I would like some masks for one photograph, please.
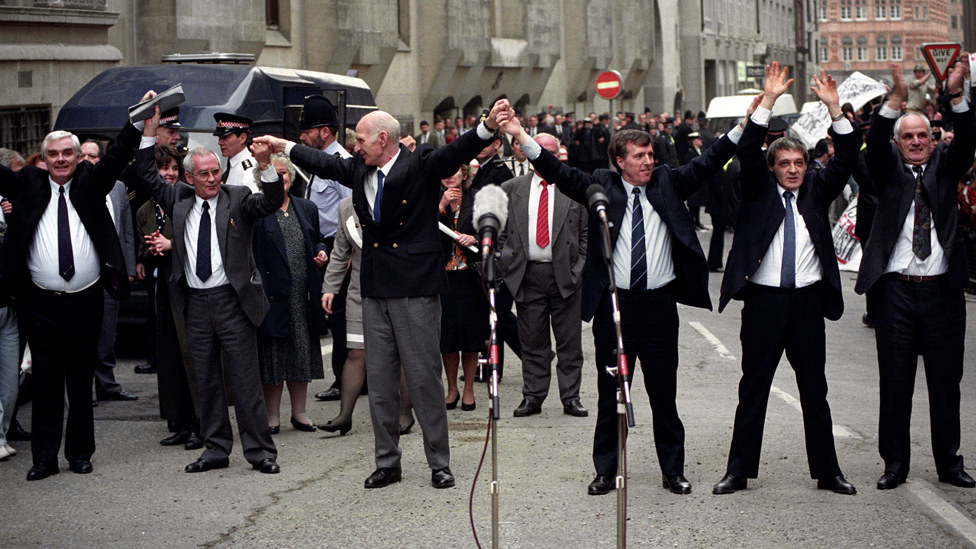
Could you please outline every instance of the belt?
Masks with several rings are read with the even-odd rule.
[[[898,280],[914,282],[918,283],[923,282],[938,281],[942,275],[920,276],[922,275],[909,275],[899,274],[895,276]]]

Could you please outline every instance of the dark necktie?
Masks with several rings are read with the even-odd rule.
[[[542,188],[540,194],[537,217],[537,243],[540,248],[544,248],[549,245],[548,203],[549,203],[547,187],[547,182],[544,180],[541,181]]]
[[[639,188],[634,188],[632,192],[634,198],[633,203],[632,226],[631,241],[632,245],[631,254],[631,280],[630,289],[641,291],[646,290],[647,276],[645,233],[641,201],[641,192]]]
[[[222,183],[226,183],[228,179],[231,166],[229,160],[228,160],[226,169],[224,169],[221,177],[221,181]]]
[[[381,207],[382,203],[383,193],[384,174],[381,170],[377,169],[377,189],[375,199],[374,198],[373,215],[374,220],[378,223],[380,222]]]
[[[519,163],[519,171],[518,175],[520,176],[524,176],[525,175],[525,171],[524,164]]]
[[[921,178],[923,171],[921,166],[913,166],[913,170],[916,178],[916,186],[914,198],[915,213],[914,218],[912,251],[919,259],[924,260],[928,258],[931,253],[931,222],[930,209],[926,199],[924,189]]]
[[[787,191],[782,194],[786,201],[784,227],[784,239],[780,286],[784,288],[795,288],[795,276],[796,234],[792,202],[794,196],[792,192]]]
[[[203,203],[198,235],[196,266],[196,275],[200,280],[205,282],[212,275],[211,256],[211,218],[209,212],[209,203],[205,201]]]
[[[73,254],[67,208],[64,186],[59,186],[58,221],[58,243],[59,271],[62,278],[66,281],[70,281],[74,274],[75,270],[73,263]]]

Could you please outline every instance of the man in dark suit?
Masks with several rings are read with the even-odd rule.
[[[172,275],[168,281],[176,311],[185,311],[187,344],[194,363],[200,399],[200,425],[206,448],[201,457],[184,468],[190,474],[228,467],[233,440],[224,387],[224,364],[234,397],[234,405],[244,456],[254,469],[267,474],[278,474],[277,451],[270,434],[259,372],[256,329],[270,308],[252,252],[252,233],[255,219],[272,214],[284,201],[283,184],[270,162],[270,152],[266,146],[254,146],[257,168],[262,172],[263,192],[254,194],[244,185],[222,185],[219,159],[213,151],[203,148],[194,149],[184,160],[186,176],[193,186],[180,183],[171,186],[159,176],[155,163],[154,147],[159,114],[147,121],[140,149],[136,154],[140,184],[150,192],[173,223]]]
[[[787,69],[774,62],[768,70],[761,104],[747,123],[737,151],[741,164],[742,199],[736,232],[722,284],[720,313],[732,298],[744,300],[741,317],[742,375],[726,476],[712,489],[714,494],[727,494],[747,488],[747,479],[758,476],[764,420],[771,384],[784,350],[796,374],[803,416],[810,475],[817,480],[817,487],[852,496],[857,490],[842,476],[835,450],[825,376],[826,348],[824,317],[836,321],[843,312],[842,292],[827,209],[846,184],[857,161],[858,140],[848,120],[842,115],[835,81],[821,72],[812,89],[833,117],[839,155],[824,170],[808,170],[806,146],[794,138],[782,138],[772,143],[764,156],[762,149],[774,103],[794,81],[786,79]]]
[[[363,252],[361,270],[366,366],[377,469],[365,480],[365,488],[381,488],[401,480],[399,388],[401,365],[423,435],[425,451],[434,488],[446,488],[456,484],[450,466],[450,452],[439,346],[440,307],[439,296],[447,283],[441,239],[437,224],[442,180],[456,173],[460,165],[471,160],[492,141],[499,122],[506,120],[511,113],[507,100],[499,100],[483,123],[436,151],[428,144],[418,144],[414,152],[399,144],[400,123],[386,111],[372,111],[358,122],[356,156],[342,159],[271,136],[256,138],[255,143],[266,143],[289,155],[295,164],[318,176],[335,180],[353,189],[353,202],[363,230]]]
[[[963,288],[968,282],[963,238],[958,228],[956,187],[965,172],[971,167],[976,146],[976,122],[970,105],[963,96],[963,76],[969,72],[968,63],[957,62],[951,69],[947,82],[956,136],[950,145],[935,145],[928,120],[914,112],[899,117],[899,109],[909,93],[899,64],[892,64],[893,87],[888,102],[874,116],[866,141],[866,161],[876,191],[877,209],[870,235],[865,247],[855,288],[858,293],[868,292],[875,324],[880,376],[879,450],[886,467],[876,486],[880,489],[892,489],[905,481],[910,469],[910,418],[918,356],[923,357],[930,404],[933,453],[939,480],[956,486],[972,488],[976,483],[965,471],[963,457],[958,454],[960,443],[960,382],[962,378],[966,316]]]
[[[561,193],[582,204],[588,204],[586,189],[595,183],[603,187],[609,201],[610,238],[614,275],[618,290],[624,347],[631,370],[639,357],[654,418],[654,438],[666,489],[682,494],[690,493],[691,485],[684,476],[684,430],[676,407],[678,319],[676,303],[710,309],[707,264],[684,201],[732,157],[740,131],[732,131],[703,156],[683,168],[655,165],[650,134],[639,130],[623,130],[613,135],[607,153],[620,173],[598,169],[592,176],[561,162],[513,125],[506,123],[505,132],[518,135],[518,140],[540,176],[558,186]],[[613,478],[617,473],[617,380],[605,370],[615,364],[616,335],[609,289],[610,277],[604,258],[603,243],[589,247],[583,272],[582,320],[593,321],[599,396],[593,455],[596,477],[587,489],[590,495],[606,494],[613,489]],[[588,223],[594,232],[602,229],[596,212],[591,212]]]
[[[11,295],[16,295],[20,319],[25,325],[32,352],[35,389],[32,412],[32,445],[33,463],[26,480],[39,480],[59,472],[58,459],[62,433],[65,389],[69,404],[64,452],[73,473],[91,473],[95,441],[91,397],[97,345],[103,311],[103,288],[115,299],[125,299],[129,292],[128,274],[117,234],[106,205],[106,197],[132,156],[132,149],[138,141],[138,130],[128,123],[98,164],[80,162],[81,148],[78,138],[68,132],[58,131],[48,134],[41,147],[49,171],[27,166],[18,172],[0,166],[0,194],[16,205],[16,214],[8,217],[8,226],[0,256],[0,304],[7,304]]]
[[[678,155],[673,135],[674,127],[674,122],[673,118],[669,117],[665,121],[663,133],[657,137],[654,143],[654,151],[656,163],[676,168],[681,165],[681,159]]]
[[[611,136],[610,123],[610,118],[608,114],[600,114],[598,122],[594,123],[590,133],[590,160],[591,172],[600,169],[608,169],[610,166],[610,159],[607,152]]]
[[[501,188],[509,195],[509,212],[506,225],[499,239],[501,254],[499,264],[507,287],[513,292],[518,314],[518,335],[522,345],[523,400],[514,413],[515,418],[538,414],[549,391],[553,353],[550,337],[550,321],[556,342],[557,374],[560,398],[565,414],[585,418],[589,412],[581,405],[579,397],[583,362],[580,318],[582,275],[587,245],[587,216],[585,208],[568,198],[537,175],[529,173],[504,183]],[[534,140],[555,156],[559,154],[558,141],[549,134],[540,134]]]

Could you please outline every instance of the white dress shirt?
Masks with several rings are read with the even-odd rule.
[[[646,186],[635,186],[621,179],[628,198],[626,207],[613,253],[614,276],[617,287],[625,289],[630,288],[632,284],[630,278],[631,265],[632,231],[634,208],[633,188],[640,189],[640,200],[643,217],[647,270],[647,278],[646,289],[651,290],[661,288],[675,279],[672,255],[672,235],[666,224],[650,204],[646,194]]]
[[[197,289],[215,288],[230,283],[224,270],[222,257],[219,247],[216,224],[216,214],[219,195],[205,201],[209,203],[210,226],[211,274],[206,281],[200,280],[195,271],[198,248],[198,241],[201,218],[203,212],[202,207],[204,200],[198,196],[194,196],[194,203],[185,220],[184,242],[187,252],[187,258],[184,270],[188,286]]]
[[[553,240],[552,227],[552,216],[555,192],[557,192],[555,186],[550,184],[547,185],[548,205],[548,224],[549,244],[544,248],[540,248],[537,241],[537,232],[538,216],[542,187],[542,178],[537,175],[533,175],[530,185],[530,190],[528,204],[528,233],[529,244],[527,256],[528,260],[539,262],[552,262],[552,244]]]
[[[72,293],[86,289],[96,283],[100,275],[100,259],[90,236],[87,232],[70,198],[71,187],[73,180],[64,185],[65,194],[74,265],[74,274],[68,282],[61,277],[59,265],[58,222],[59,185],[49,178],[51,189],[51,198],[39,221],[30,246],[27,261],[33,282],[42,289]]]
[[[230,185],[242,185],[251,189],[252,193],[260,192],[254,178],[254,171],[257,167],[257,162],[246,147],[228,160],[228,176],[225,184]]]
[[[797,207],[798,190],[793,192],[794,196],[790,202],[793,213],[795,229],[795,288],[801,288],[814,284],[823,278],[823,267],[817,255],[805,222]],[[785,238],[785,217],[784,222],[780,224],[758,268],[751,278],[751,282],[765,286],[780,287],[782,263]],[[781,203],[785,206],[787,201],[782,194],[788,190],[778,185],[777,189]]]

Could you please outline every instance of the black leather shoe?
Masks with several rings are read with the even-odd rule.
[[[269,433],[272,435],[276,435],[280,433],[280,425],[275,425],[273,426],[269,426]]]
[[[262,473],[267,474],[276,474],[280,472],[280,467],[273,458],[265,458],[259,462],[252,464],[252,469],[258,470]]]
[[[817,489],[830,490],[836,493],[846,495],[854,495],[857,493],[855,487],[842,476],[844,475],[839,475],[835,477],[824,479],[818,479],[817,484]]]
[[[170,436],[160,440],[159,444],[165,446],[174,446],[178,445],[185,444],[191,435],[191,431],[189,429],[185,429],[178,432]]]
[[[460,394],[458,394],[454,400],[450,402],[445,402],[445,404],[446,410],[452,410],[456,409],[459,403],[461,398]]]
[[[368,489],[385,487],[391,484],[400,482],[402,478],[402,469],[398,466],[391,468],[378,468],[364,481],[364,487]]]
[[[321,401],[335,401],[340,400],[341,396],[341,392],[339,388],[333,387],[323,392],[317,393],[314,397]]]
[[[15,418],[11,423],[7,435],[8,441],[30,441],[32,436],[30,432],[26,431]]]
[[[200,458],[185,467],[185,471],[188,473],[198,473],[205,472],[215,469],[227,468],[229,461],[227,458],[214,462],[210,462],[202,458]]]
[[[564,403],[564,414],[570,415],[576,417],[588,417],[588,412],[581,404],[579,398],[574,398]]]
[[[123,390],[119,390],[118,392],[107,395],[99,396],[97,400],[104,401],[133,401],[138,400],[139,397],[131,394]]]
[[[885,471],[884,473],[877,482],[877,488],[880,490],[894,489],[899,485],[905,482],[906,477],[890,471]]]
[[[963,470],[958,470],[960,471],[951,472],[945,475],[939,475],[939,481],[945,483],[951,484],[957,487],[966,488],[972,488],[976,487],[976,481],[968,474]]]
[[[730,473],[729,473],[713,487],[713,494],[730,494],[747,488],[747,479],[738,477]]]
[[[473,402],[469,404],[462,402],[461,405],[461,410],[464,411],[474,411],[476,408],[476,402]]]
[[[444,467],[444,468],[432,471],[431,483],[434,488],[441,489],[447,488],[455,486],[455,479],[449,467]]]
[[[90,474],[93,470],[93,466],[91,460],[73,460],[69,465],[69,470],[77,474]]]
[[[869,314],[870,313],[865,312],[862,317],[862,323],[867,327],[871,329],[875,329],[875,325],[872,318]]]
[[[156,367],[147,363],[148,364],[144,364],[138,365],[134,367],[134,372],[137,374],[153,374],[157,372]]]
[[[55,464],[36,464],[29,469],[26,478],[27,481],[32,481],[41,480],[59,473],[59,467]]]
[[[523,399],[519,406],[514,410],[513,415],[515,417],[526,417],[532,415],[541,413],[541,405],[530,402],[526,399]]]
[[[316,426],[313,424],[308,424],[300,422],[293,416],[292,416],[290,421],[292,426],[297,430],[308,432],[312,432],[316,431]]]
[[[679,494],[690,494],[692,490],[692,484],[682,475],[673,475],[671,476],[665,476],[663,480],[663,487],[669,489],[672,493]]]
[[[589,485],[587,491],[589,495],[603,495],[608,493],[615,488],[612,478],[604,475],[597,475]]]
[[[194,450],[203,448],[204,444],[204,441],[200,435],[200,434],[194,431],[191,431],[189,436],[186,441],[184,445],[185,450]]]
[[[351,430],[352,425],[351,418],[347,422],[343,423],[334,423],[330,420],[326,425],[320,426],[318,428],[323,431],[332,433],[338,431],[342,437]]]
[[[410,433],[415,423],[415,419],[411,416],[410,422],[406,425],[400,427],[399,434],[402,436]]]

